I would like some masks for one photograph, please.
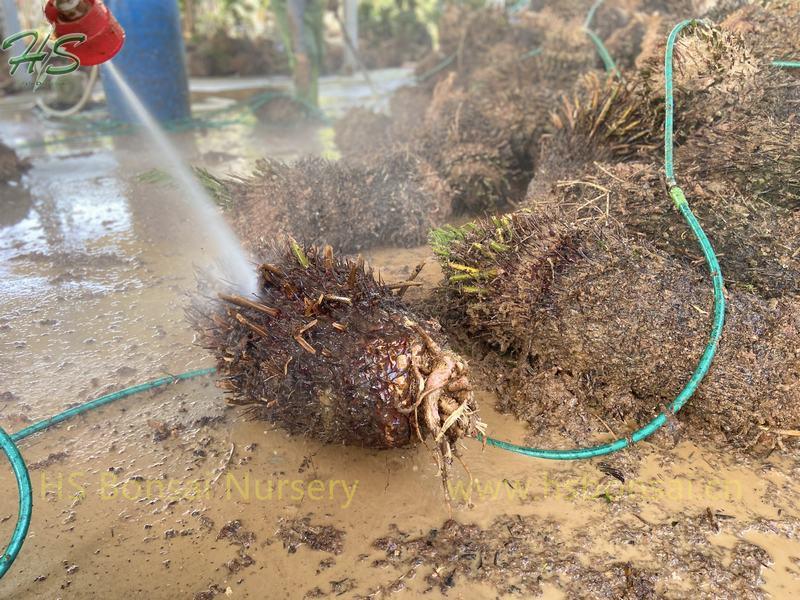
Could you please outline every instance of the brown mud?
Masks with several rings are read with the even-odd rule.
[[[798,521],[760,522],[741,528],[730,524],[730,515],[708,511],[682,515],[680,520],[652,525],[647,522],[615,522],[609,533],[622,544],[646,547],[645,553],[654,558],[646,562],[632,561],[625,552],[617,560],[596,550],[596,540],[585,534],[569,542],[565,540],[558,521],[524,518],[518,515],[499,517],[487,528],[450,521],[418,538],[396,529],[389,536],[375,540],[375,548],[386,552],[386,563],[422,572],[427,590],[437,589],[444,594],[464,581],[488,584],[503,596],[540,597],[548,586],[560,588],[567,599],[612,598],[636,600],[679,597],[684,593],[696,598],[726,598],[761,597],[762,570],[772,563],[771,555],[757,544],[737,536],[754,532],[772,533],[778,526],[794,535],[800,525]],[[731,547],[715,548],[708,542],[711,537],[730,534],[734,541]],[[669,565],[659,562],[669,556]]]

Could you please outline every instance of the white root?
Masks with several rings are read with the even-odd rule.
[[[418,436],[422,439],[418,410],[421,412],[422,422],[433,438],[435,446],[431,449],[442,480],[445,498],[450,507],[450,496],[447,484],[455,452],[453,445],[459,437],[473,434],[476,429],[482,433],[486,426],[477,419],[473,402],[473,389],[466,374],[467,366],[453,354],[444,349],[422,328],[407,318],[404,324],[420,336],[422,344],[411,349],[411,366],[416,377],[418,386],[415,405],[402,410],[407,414],[413,412]]]

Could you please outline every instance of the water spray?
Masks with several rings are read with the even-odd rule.
[[[121,96],[135,120],[141,124],[157,152],[195,210],[214,243],[233,279],[245,294],[254,292],[256,285],[253,269],[235,237],[225,223],[221,222],[213,203],[188,167],[182,161],[177,150],[163,132],[158,121],[127,82],[120,69],[110,62],[121,50],[125,42],[125,33],[121,25],[101,0],[48,0],[44,10],[46,18],[54,26],[56,36],[79,33],[86,36],[86,42],[70,45],[70,51],[79,58],[82,66],[95,66],[106,63],[106,72],[120,91]],[[88,86],[82,102],[72,109],[60,113],[50,110],[45,111],[56,116],[66,116],[77,111],[88,98],[92,86]],[[98,74],[95,69],[92,74],[92,85]]]

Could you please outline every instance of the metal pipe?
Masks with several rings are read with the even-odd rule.
[[[87,0],[56,0],[55,5],[58,10],[60,18],[65,21],[75,21],[87,14],[91,7],[91,6]]]
[[[358,67],[359,59],[358,53],[359,47],[358,8],[358,0],[344,0],[344,20],[343,31],[345,39],[349,38],[349,43],[347,43],[345,50],[345,65],[354,71]]]

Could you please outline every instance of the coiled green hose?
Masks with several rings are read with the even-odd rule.
[[[8,434],[0,427],[0,447],[10,461],[16,480],[19,498],[18,519],[10,542],[6,550],[0,559],[0,579],[4,576],[11,566],[19,553],[27,535],[30,523],[32,511],[32,490],[28,471],[24,461],[18,449]]]

